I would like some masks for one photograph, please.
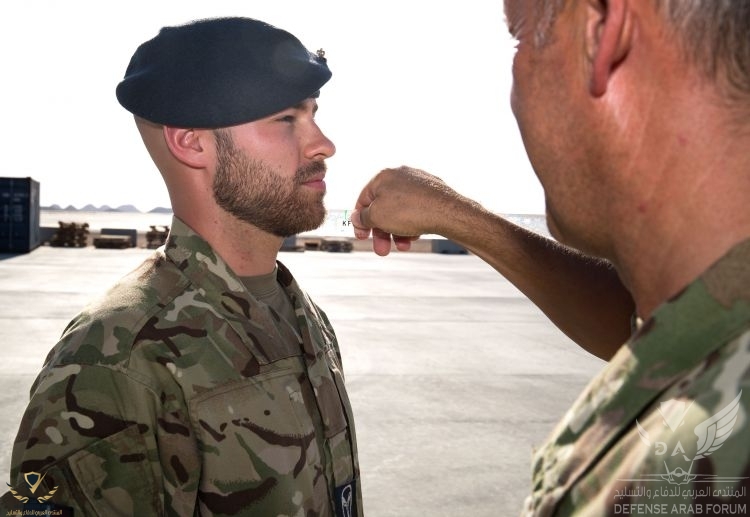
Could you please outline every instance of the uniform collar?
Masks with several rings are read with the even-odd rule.
[[[539,508],[550,508],[557,504],[570,488],[616,442],[623,429],[635,425],[634,420],[667,390],[723,346],[744,331],[750,321],[750,239],[737,245],[676,296],[658,308],[611,360],[600,374],[591,382],[552,433],[552,439],[534,456],[535,479],[546,479],[540,491],[533,494]]]
[[[314,348],[309,341],[313,338],[307,318],[308,313],[319,317],[317,309],[299,287],[291,273],[281,262],[277,262],[277,279],[291,299],[300,324],[300,329],[294,329],[289,325],[276,319],[267,305],[254,298],[236,274],[206,240],[175,216],[165,246],[165,253],[167,257],[210,304],[212,308],[232,327],[261,365],[281,358],[299,354],[299,347],[303,345],[306,352],[310,352]]]

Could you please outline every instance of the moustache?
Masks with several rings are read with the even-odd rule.
[[[307,165],[301,167],[297,169],[295,176],[296,181],[298,184],[302,184],[308,181],[313,177],[327,171],[327,167],[325,162],[319,161],[314,161]]]

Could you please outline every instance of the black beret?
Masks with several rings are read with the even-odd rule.
[[[182,128],[213,128],[226,127],[256,120],[293,106],[310,97],[316,96],[318,91],[332,77],[324,56],[310,53],[296,37],[285,31],[255,19],[233,17],[200,20],[179,26],[161,28],[157,36],[139,46],[132,57],[123,79],[116,88],[117,98],[121,105],[135,115],[155,123]]]

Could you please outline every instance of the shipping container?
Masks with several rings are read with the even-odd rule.
[[[40,245],[40,226],[39,183],[29,177],[24,178],[0,177],[0,253],[28,253]]]

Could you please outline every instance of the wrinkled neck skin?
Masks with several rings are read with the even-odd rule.
[[[709,86],[671,90],[652,99],[642,95],[639,102],[629,102],[641,112],[637,115],[619,109],[619,116],[630,118],[622,123],[622,141],[628,142],[628,150],[618,164],[619,184],[606,217],[611,223],[612,240],[609,259],[614,263],[623,281],[634,296],[639,317],[646,318],[660,305],[683,289],[736,244],[750,237],[750,213],[747,202],[750,196],[750,131],[736,122],[736,112],[721,104]]]

